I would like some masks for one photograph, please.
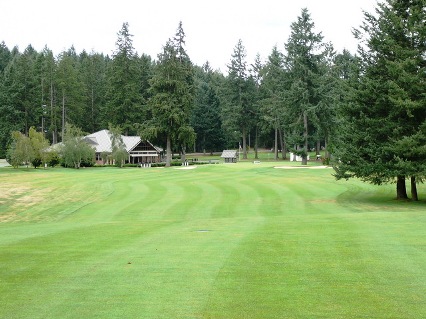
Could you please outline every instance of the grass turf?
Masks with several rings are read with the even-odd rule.
[[[0,318],[356,318],[426,318],[426,269],[425,202],[410,203],[394,201],[394,186],[377,187],[354,181],[334,181],[330,169],[274,169],[274,165],[289,165],[280,162],[255,164],[249,163],[206,165],[189,170],[170,168],[134,169],[99,168],[75,170],[55,169],[42,170],[1,168],[0,174]],[[418,195],[425,197],[426,189],[421,184]]]

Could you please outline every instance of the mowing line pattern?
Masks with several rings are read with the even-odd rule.
[[[44,170],[17,170],[2,168],[0,172],[0,305],[0,318],[313,318],[426,318],[426,273],[425,202],[401,204],[392,200],[393,187],[378,188],[355,181],[347,183],[334,181],[329,170],[276,170],[273,163],[262,164],[240,163],[235,165],[205,165],[192,170],[160,169],[133,169],[99,168],[75,170],[56,169]],[[426,193],[424,186],[420,186],[419,194]]]

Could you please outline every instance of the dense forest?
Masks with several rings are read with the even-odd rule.
[[[72,47],[56,56],[47,46],[39,53],[30,45],[21,53],[18,48],[8,48],[5,42],[0,43],[0,158],[4,158],[16,130],[27,136],[32,128],[42,133],[53,144],[61,142],[68,123],[88,134],[109,127],[119,127],[124,135],[139,135],[172,152],[209,152],[241,147],[245,159],[250,148],[257,152],[258,146],[274,149],[276,159],[287,156],[281,150],[290,150],[301,155],[306,165],[308,150],[326,148],[325,161],[335,158],[336,178],[358,177],[377,184],[397,180],[398,198],[406,198],[405,179],[411,178],[412,191],[426,174],[426,52],[425,4],[423,0],[403,1],[387,0],[377,4],[376,13],[365,13],[364,20],[353,34],[359,42],[358,53],[336,52],[331,43],[326,43],[321,32],[317,32],[308,10],[304,9],[292,24],[289,39],[276,39],[284,43],[284,53],[274,46],[265,62],[258,55],[254,61],[247,61],[245,48],[241,39],[236,43],[225,74],[211,68],[208,62],[201,66],[194,65],[185,49],[185,33],[181,22],[156,58],[134,52],[129,24],[124,23],[117,34],[116,48],[111,57],[97,52],[78,52]]]

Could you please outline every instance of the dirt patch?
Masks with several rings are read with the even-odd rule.
[[[173,168],[178,169],[188,170],[197,168],[197,166],[193,165],[189,166],[175,167]]]

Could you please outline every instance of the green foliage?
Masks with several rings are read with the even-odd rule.
[[[426,173],[425,167],[426,155],[424,151],[426,107],[424,100],[424,91],[426,75],[426,25],[418,22],[426,20],[423,1],[404,2],[398,1],[387,1],[378,5],[375,15],[366,13],[364,23],[356,33],[357,37],[363,42],[365,48],[360,47],[361,68],[362,72],[357,82],[351,82],[354,92],[351,102],[342,108],[343,122],[336,154],[339,161],[335,163],[336,178],[358,177],[367,182],[379,184],[397,181],[397,198],[406,199],[405,184],[406,177],[423,178]],[[415,193],[412,198],[418,198]]]
[[[145,119],[145,106],[144,96],[147,96],[146,90],[147,72],[149,75],[150,62],[145,58],[143,61],[143,69],[141,69],[141,61],[134,51],[132,36],[129,31],[129,27],[128,23],[123,23],[121,30],[117,33],[116,51],[114,52],[113,59],[108,68],[107,77],[106,106],[105,111],[104,126],[108,123],[121,126],[126,134],[136,134],[136,123],[142,123]],[[144,75],[144,86],[142,91],[140,81]]]
[[[237,43],[232,54],[230,64],[228,64],[228,75],[226,79],[225,86],[222,95],[222,124],[227,132],[231,132],[235,131],[239,132],[242,138],[243,158],[247,158],[247,136],[251,128],[254,124],[255,104],[254,97],[256,90],[256,86],[254,80],[248,73],[246,57],[247,53],[241,39]]]
[[[292,120],[291,130],[293,135],[297,138],[303,136],[303,147],[306,154],[307,152],[311,118],[321,118],[314,115],[320,113],[319,107],[327,103],[322,93],[327,91],[323,89],[324,71],[323,66],[328,55],[332,53],[330,46],[323,43],[323,37],[321,33],[315,33],[314,28],[315,26],[307,9],[302,9],[302,12],[297,21],[291,24],[291,34],[286,44],[287,53],[285,57],[285,61],[288,71],[289,80],[291,84],[286,92],[286,99],[289,106],[289,115]],[[302,165],[307,163],[307,158],[303,156]],[[324,123],[322,120],[317,123]]]
[[[81,124],[81,128],[85,131],[94,132],[102,129],[101,123],[103,120],[101,112],[106,102],[106,93],[107,79],[106,75],[108,62],[102,54],[92,52],[89,54],[84,51],[79,56],[80,63],[79,64],[79,69],[80,77],[84,87],[83,92],[83,100],[84,102],[82,111],[84,120]]]
[[[65,132],[64,141],[61,147],[60,152],[63,162],[66,167],[72,167],[78,169],[82,166],[82,163],[85,163],[85,166],[89,166],[94,162],[95,154],[95,150],[88,144],[84,140],[84,134],[81,129],[67,123]]]
[[[12,131],[12,142],[9,147],[7,153],[7,159],[10,165],[12,165],[15,169],[22,165],[26,165],[28,167],[29,163],[34,159],[34,152],[29,138],[20,132],[16,131]]]
[[[111,135],[111,144],[112,150],[111,155],[117,167],[123,167],[125,161],[128,157],[128,153],[127,153],[125,145],[122,138],[122,129],[118,126],[114,126],[111,124],[109,124],[109,131]]]
[[[50,154],[48,149],[49,147],[49,143],[47,139],[45,139],[43,132],[37,132],[34,127],[31,127],[29,131],[29,137],[32,147],[33,157],[31,161],[34,168],[36,168],[45,163],[49,162],[51,154]]]
[[[80,76],[78,71],[79,67],[79,63],[77,55],[74,48],[72,47],[67,51],[62,52],[57,68],[56,73],[57,73],[56,78],[60,101],[61,115],[62,140],[64,140],[64,134],[66,123],[74,123],[75,126],[81,127],[82,123],[85,119],[83,116],[83,85],[80,80]]]
[[[200,151],[209,151],[211,152],[224,149],[224,137],[220,115],[220,99],[216,82],[221,81],[222,77],[216,72],[212,70],[208,62],[201,68],[197,68],[195,84],[196,86],[194,102],[194,109],[191,115],[191,125],[194,129],[196,136],[196,148]]]
[[[163,48],[163,52],[158,55],[158,62],[155,68],[153,77],[150,82],[151,86],[150,90],[152,96],[148,103],[150,118],[143,124],[141,135],[148,138],[155,137],[160,134],[165,135],[167,148],[167,166],[170,166],[171,160],[171,143],[175,143],[184,150],[186,146],[194,141],[195,137],[193,130],[189,124],[191,111],[192,111],[194,95],[194,72],[192,64],[184,48],[185,41],[184,40],[185,35],[182,28],[182,23],[180,23],[175,36],[173,40],[169,40]]]

